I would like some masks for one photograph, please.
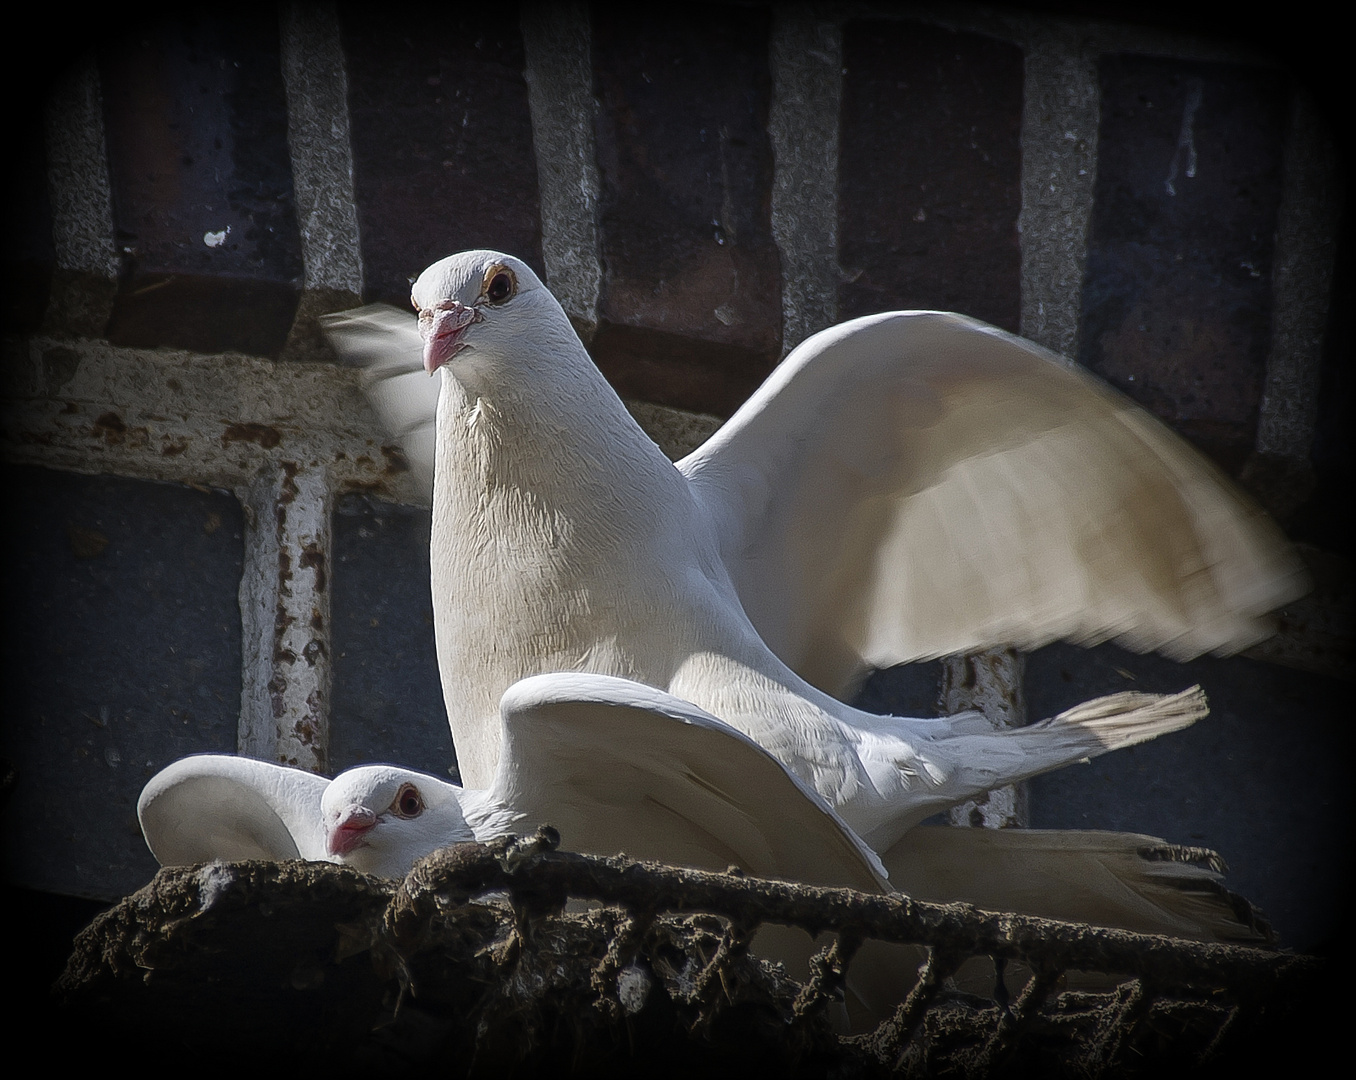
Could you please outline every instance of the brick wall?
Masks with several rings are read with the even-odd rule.
[[[525,257],[559,296],[603,371],[667,450],[694,445],[757,386],[791,345],[838,319],[898,307],[940,307],[976,315],[1076,358],[1143,403],[1253,489],[1310,549],[1320,592],[1289,614],[1282,639],[1252,656],[1179,665],[1115,650],[1053,647],[1031,656],[1026,681],[1031,713],[1043,716],[1100,691],[1206,685],[1216,712],[1192,731],[1035,782],[1035,825],[1127,828],[1221,848],[1234,866],[1233,884],[1269,910],[1288,939],[1310,947],[1332,932],[1347,845],[1336,829],[1349,737],[1337,711],[1350,673],[1350,550],[1337,514],[1350,492],[1350,299],[1349,243],[1341,243],[1341,145],[1317,97],[1266,49],[1163,28],[966,5],[689,6],[620,18],[578,5],[499,5],[484,27],[428,14],[303,4],[109,25],[53,67],[20,134],[7,219],[3,447],[12,498],[8,671],[18,693],[5,724],[4,753],[18,767],[4,856],[10,882],[44,892],[106,899],[142,884],[154,867],[135,826],[135,796],[152,772],[189,751],[234,749],[330,772],[375,758],[455,773],[433,662],[423,495],[316,330],[315,316],[376,298],[406,304],[409,278],[447,252],[487,245]],[[861,700],[880,711],[935,712],[937,664],[875,677]]]

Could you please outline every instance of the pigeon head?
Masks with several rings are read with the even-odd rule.
[[[569,324],[561,308],[531,269],[520,260],[505,254],[487,250],[473,250],[450,256],[428,267],[413,284],[411,298],[418,315],[425,370],[431,373],[463,354],[471,361],[511,351],[515,339],[522,333],[523,313],[548,309],[547,323],[556,323],[569,331]],[[525,320],[540,326],[540,318]]]
[[[392,766],[381,765],[356,768],[339,775],[325,790],[321,803],[326,850],[329,857],[366,873],[387,877],[403,877],[417,859],[448,844],[475,839],[461,809],[462,789],[431,776]]]

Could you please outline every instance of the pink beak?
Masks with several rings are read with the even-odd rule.
[[[459,301],[442,301],[435,309],[420,314],[420,332],[424,342],[423,359],[425,370],[432,374],[465,346],[461,339],[467,327],[479,319],[479,313],[473,308],[465,307]]]
[[[335,824],[328,830],[327,847],[329,854],[336,855],[346,854],[365,843],[364,836],[377,824],[377,815],[367,807],[354,805],[343,810]]]

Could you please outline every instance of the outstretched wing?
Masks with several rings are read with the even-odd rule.
[[[361,369],[364,391],[387,431],[401,444],[412,471],[427,491],[432,489],[437,401],[442,379],[431,378],[424,370],[422,355],[423,345],[413,313],[383,304],[376,304],[320,317],[320,324],[332,347],[344,361]]]
[[[1244,648],[1272,632],[1266,613],[1305,591],[1305,572],[1278,529],[1214,466],[1161,423],[1121,394],[1031,343],[966,317],[940,312],[898,312],[859,319],[822,332],[799,346],[722,429],[679,464],[715,521],[724,558],[749,615],[768,644],[798,673],[830,692],[841,692],[862,669],[1005,644],[1033,648],[1060,637],[1088,644],[1107,639],[1180,658]]]
[[[502,698],[503,746],[491,797],[518,810],[523,827],[549,822],[560,830],[564,847],[597,854],[625,853],[633,857],[717,870],[736,865],[754,875],[877,891],[887,888],[879,860],[824,802],[749,738],[690,704],[661,691],[613,677],[570,673],[535,676],[512,685]]]
[[[138,817],[149,848],[162,865],[181,865],[217,859],[326,859],[320,803],[329,780],[305,771],[247,758],[210,754],[182,758],[159,772],[147,784],[138,800]]]

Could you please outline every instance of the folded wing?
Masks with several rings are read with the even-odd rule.
[[[735,865],[754,875],[878,891],[887,888],[878,859],[826,804],[749,738],[692,705],[666,693],[625,680],[599,675],[551,674],[519,681],[506,692],[501,703],[505,740],[490,797],[517,810],[524,827],[548,822],[560,830],[564,847],[592,853],[616,854],[716,870]]]

